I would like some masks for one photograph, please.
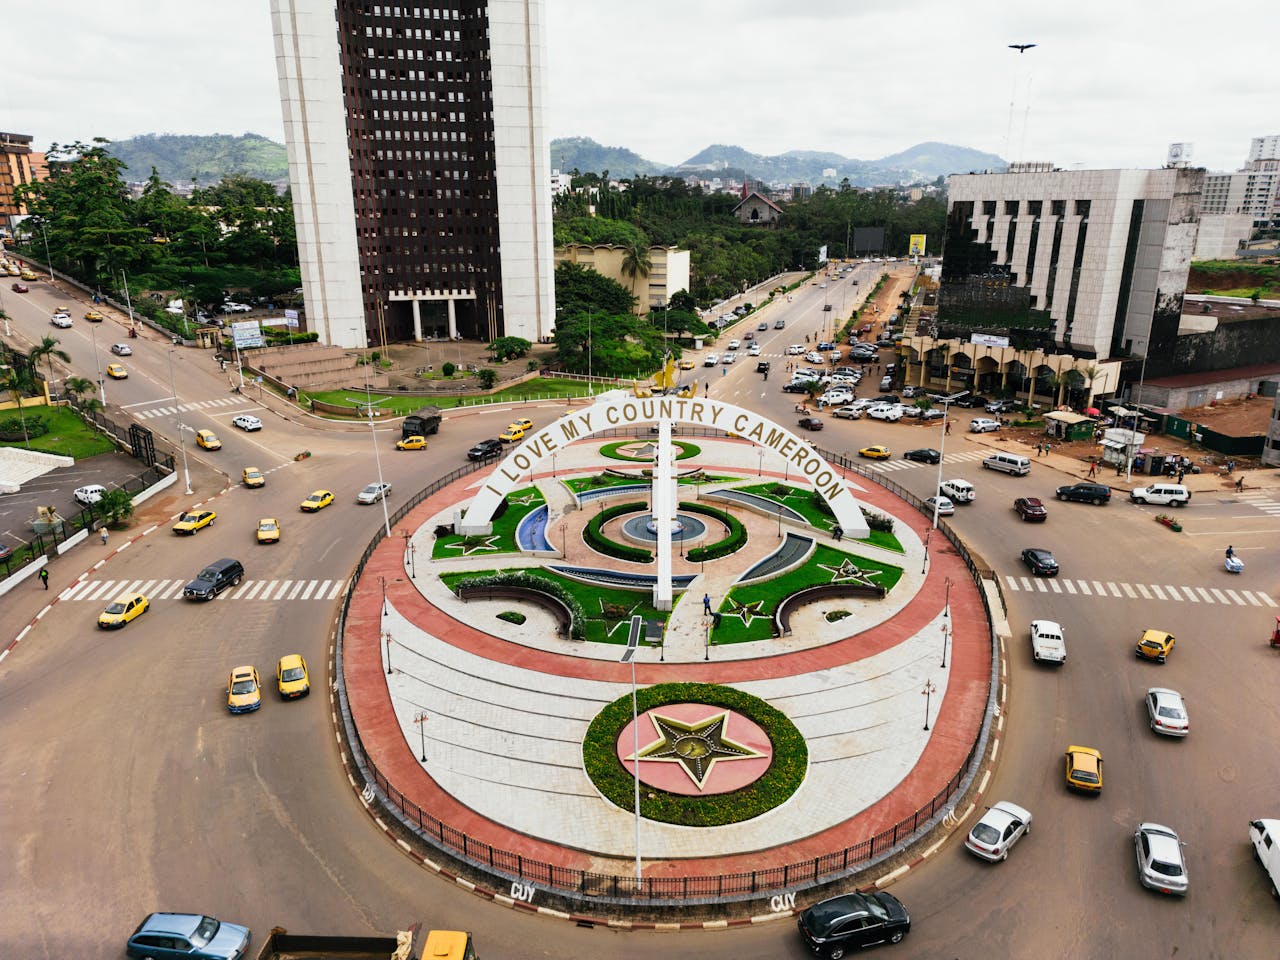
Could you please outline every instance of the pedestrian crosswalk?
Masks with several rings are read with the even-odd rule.
[[[217,599],[226,600],[288,601],[293,600],[334,600],[346,585],[346,580],[314,580],[266,579],[243,581],[239,586],[223,592]],[[137,580],[86,579],[67,588],[59,594],[59,601],[109,601],[124,594],[140,592],[152,602],[182,599],[182,591],[188,580],[161,579]]]
[[[924,466],[936,469],[936,465],[927,464],[903,459],[877,461],[870,463],[870,469],[888,472],[903,470]],[[943,465],[948,465],[977,462],[989,455],[990,451],[986,449],[981,449],[952,454],[946,454],[943,458]]]
[[[1280,501],[1276,500],[1270,492],[1264,491],[1251,492],[1247,491],[1242,491],[1236,494],[1236,499],[1265,513],[1272,516],[1280,516]]]
[[[214,399],[188,402],[155,407],[151,409],[134,411],[134,416],[139,419],[146,419],[172,415],[176,413],[196,410],[244,406],[252,406],[243,396],[231,396]]]
[[[1111,599],[1137,599],[1225,605],[1232,605],[1277,608],[1280,604],[1261,591],[1165,584],[1132,584],[1125,582],[1005,575],[1004,582],[1014,592],[1031,592],[1052,593]]]

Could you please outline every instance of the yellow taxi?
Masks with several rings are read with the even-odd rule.
[[[695,368],[695,364],[692,359],[684,358],[677,363],[680,370],[692,370]]]
[[[256,533],[257,543],[279,543],[281,535],[281,530],[279,522],[274,518],[263,518],[258,521]]]
[[[395,444],[396,450],[421,450],[426,449],[428,445],[425,437],[420,435],[414,435],[406,438],[402,439]]]
[[[142,593],[129,593],[121,596],[112,601],[98,618],[98,626],[102,629],[116,629],[121,628],[129,622],[145,613],[149,607],[149,600]]]
[[[109,363],[106,368],[107,375],[114,379],[124,379],[128,378],[128,373],[126,369],[123,365],[116,363]]]
[[[242,482],[246,487],[253,488],[261,487],[265,485],[265,476],[259,468],[255,467],[245,467],[242,471]]]
[[[19,277],[21,274],[21,269],[14,264],[8,262],[5,266],[5,272],[10,276]]]
[[[209,450],[217,450],[221,448],[221,442],[211,430],[201,429],[196,432],[196,441],[199,447]]]
[[[89,322],[102,322],[105,318],[103,314],[96,310],[90,309],[84,313],[84,319]]]
[[[280,696],[285,699],[294,699],[309,694],[309,676],[305,660],[301,655],[292,654],[281,657],[277,664],[276,673],[277,683]]]
[[[525,429],[517,423],[513,423],[497,438],[504,443],[514,443],[523,440],[525,435]]]
[[[31,282],[37,280],[38,278],[36,273],[28,269],[24,269],[20,271],[20,278],[25,281]]]
[[[1089,793],[1099,793],[1102,788],[1102,756],[1098,750],[1088,747],[1073,745],[1068,747],[1065,756],[1065,777],[1068,788]]]
[[[460,931],[432,930],[427,935],[423,950],[423,956],[438,960],[478,960],[471,933]]]
[[[261,707],[261,686],[258,673],[253,665],[244,665],[232,669],[228,679],[227,689],[228,693],[227,706],[230,713],[241,713],[255,711]]]
[[[534,423],[530,418],[517,418],[511,422],[508,429],[518,429],[525,432],[529,431],[533,429]]]
[[[193,535],[199,530],[212,525],[216,518],[216,512],[209,510],[202,510],[183,513],[172,529],[177,534]]]
[[[1165,631],[1150,629],[1144,631],[1135,649],[1136,657],[1152,660],[1163,664],[1174,647],[1176,637]]]
[[[886,447],[882,445],[875,445],[862,448],[858,451],[860,457],[879,460],[888,460],[891,456],[891,451]]]
[[[334,502],[334,497],[332,492],[327,490],[318,490],[311,493],[300,505],[300,509],[305,512],[315,512],[324,508],[330,505]]]

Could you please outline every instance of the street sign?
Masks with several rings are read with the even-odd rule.
[[[263,346],[263,337],[259,320],[236,321],[231,325],[233,342],[237,349]]]

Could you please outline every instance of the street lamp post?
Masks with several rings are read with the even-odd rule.
[[[369,379],[368,362],[365,366],[366,390],[366,409],[371,433],[371,437],[375,458],[379,487],[383,492],[379,499],[384,517],[384,523],[386,536],[391,537],[391,531],[387,506],[387,497],[383,483],[383,478],[374,422]]]
[[[930,714],[931,694],[937,690],[931,680],[927,680],[925,685],[921,692],[926,698],[925,718],[923,728],[926,732],[930,729],[929,718]]]
[[[47,232],[43,220],[41,223],[41,229],[45,247],[46,247],[46,262],[48,275],[50,284],[54,283],[54,277],[52,269],[52,262],[47,237]]]
[[[942,478],[942,469],[945,451],[945,440],[947,425],[949,421],[949,410],[951,404],[968,395],[969,391],[966,390],[941,398],[944,414],[941,421],[941,432],[936,487],[934,495],[934,508],[932,522],[932,526],[935,530],[938,526]]]
[[[382,599],[382,613],[384,616],[388,613],[386,599],[386,580],[385,576],[380,576],[379,579],[381,587]]]
[[[948,623],[945,619],[942,625],[942,636],[943,642],[941,668],[945,669],[947,665],[946,660],[949,636]]]
[[[635,831],[635,873],[638,893],[642,880],[642,871],[640,841],[640,803],[639,770],[640,757],[639,753],[638,710],[635,658],[640,635],[643,627],[643,619],[637,615],[631,618],[627,647],[621,661],[630,663],[631,675],[633,718],[633,764]]]
[[[136,329],[136,325],[132,309],[130,293],[127,284],[127,276],[123,268],[122,275],[123,289],[126,299],[129,316],[131,331]]]
[[[427,759],[425,751],[425,724],[427,720],[427,716],[424,712],[420,711],[415,714],[414,721],[419,727],[420,731],[421,747],[421,754],[420,759],[424,764]]]
[[[175,350],[172,344],[169,350],[169,369],[171,381],[171,388],[175,405],[175,418],[183,461],[184,476],[186,487],[185,492],[188,496],[193,493],[191,485],[183,430],[186,425],[177,420],[180,405],[176,391],[176,382],[174,376],[173,359]]]
[[[392,675],[391,654],[390,654],[392,639],[392,633],[388,630],[382,632],[382,638],[385,644],[386,651],[387,671],[387,675]],[[385,577],[384,580],[384,590],[385,588]]]
[[[91,342],[95,360],[95,364],[100,396],[99,398],[105,410],[106,405],[105,386],[105,380],[102,373],[100,358],[96,346],[96,324],[89,324],[89,328],[91,333]]]

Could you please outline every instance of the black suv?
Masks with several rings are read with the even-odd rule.
[[[881,943],[899,943],[910,930],[910,917],[902,903],[888,892],[876,892],[870,894],[852,893],[825,900],[805,910],[798,919],[799,931],[807,947],[813,952],[825,957],[840,958],[851,950]]]
[[[502,452],[502,444],[497,438],[489,438],[481,441],[467,451],[467,456],[469,460],[482,460],[497,456]]]
[[[239,585],[244,575],[244,569],[240,561],[232,558],[224,558],[213,562],[199,573],[183,589],[183,598],[201,600],[211,600],[225,589]]]
[[[955,406],[969,408],[975,408],[984,407],[989,402],[989,398],[976,394],[972,394],[966,397],[963,397],[955,401]]]
[[[1087,502],[1097,505],[1108,503],[1111,497],[1111,490],[1107,485],[1095,483],[1081,482],[1073,485],[1061,486],[1056,489],[1056,495],[1059,500],[1068,501]]]

